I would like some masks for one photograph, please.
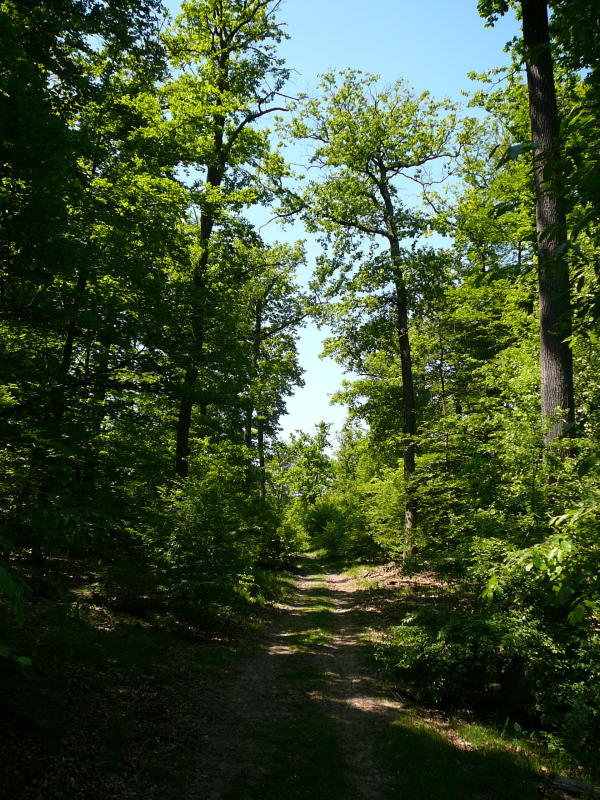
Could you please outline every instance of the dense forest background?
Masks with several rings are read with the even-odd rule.
[[[57,576],[66,563],[87,576],[90,591],[164,626],[204,625],[267,592],[273,574],[300,550],[317,547],[346,562],[396,560],[407,570],[434,569],[456,581],[465,601],[455,608],[417,611],[392,631],[376,655],[383,668],[421,700],[494,712],[543,732],[546,741],[590,762],[600,743],[599,527],[600,467],[599,16],[593,0],[481,0],[482,27],[515,7],[524,35],[511,43],[512,66],[478,78],[477,88],[463,105],[351,70],[325,74],[311,96],[290,97],[277,45],[285,34],[278,20],[279,3],[262,0],[195,0],[184,2],[178,19],[166,19],[160,0],[4,0],[0,3],[1,345],[0,675],[15,714],[23,686],[42,665],[18,643],[37,598],[49,594],[68,604],[74,600]],[[333,453],[327,424],[282,441],[277,433],[287,399],[302,382],[297,333],[308,318],[329,327],[325,351],[356,376],[338,392],[350,413]],[[310,286],[297,278],[305,259],[303,242],[265,243],[251,213],[258,205],[280,220],[301,220],[321,249]],[[305,176],[285,161],[293,146],[309,152]]]

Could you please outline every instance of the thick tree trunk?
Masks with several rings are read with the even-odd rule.
[[[205,288],[205,276],[208,263],[209,253],[208,245],[214,224],[214,215],[209,211],[201,215],[200,224],[200,254],[194,268],[193,281],[194,292],[192,302],[192,351],[189,356],[191,362],[186,371],[184,381],[184,394],[180,401],[176,435],[176,455],[175,472],[180,477],[187,477],[189,470],[188,458],[190,451],[189,443],[194,403],[193,395],[204,360],[205,336],[205,317],[206,313],[204,292]]]
[[[545,426],[547,444],[570,432],[574,418],[573,364],[569,340],[572,330],[568,263],[562,246],[566,240],[566,222],[560,164],[559,122],[551,54],[546,0],[522,0],[523,35],[526,58],[530,118],[533,147],[539,286],[541,397],[542,420]]]
[[[404,473],[407,478],[411,478],[415,470],[415,451],[416,419],[415,398],[412,365],[412,358],[408,327],[408,311],[406,289],[402,277],[397,276],[395,280],[395,305],[396,329],[399,348],[401,365],[404,417],[405,446],[404,459]]]

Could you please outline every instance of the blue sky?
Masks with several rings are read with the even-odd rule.
[[[317,74],[333,69],[353,68],[381,75],[385,83],[391,83],[401,76],[420,91],[429,90],[434,96],[460,99],[461,91],[473,88],[473,82],[466,77],[469,71],[483,72],[506,63],[508,57],[503,51],[505,43],[518,33],[518,24],[510,13],[492,28],[486,28],[477,11],[477,0],[324,0],[282,0],[278,16],[290,38],[281,44],[281,55],[293,70],[289,93],[312,92],[317,83]],[[343,377],[342,369],[330,359],[319,359],[322,334],[312,324],[301,334],[300,354],[306,386],[288,400],[288,416],[282,420],[283,435],[297,429],[310,431],[320,419],[333,423],[334,429],[339,429],[345,417],[345,408],[329,405],[329,396],[339,388]],[[273,229],[269,226],[261,231],[266,239],[297,239],[306,236],[300,227]],[[309,269],[316,254],[315,245],[308,245]],[[173,11],[177,10],[179,3],[171,0],[165,4]]]

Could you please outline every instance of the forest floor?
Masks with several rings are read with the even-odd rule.
[[[141,620],[94,605],[66,613],[55,603],[41,604],[37,640],[29,643],[49,665],[50,680],[36,699],[36,733],[24,721],[19,728],[0,721],[0,791],[23,800],[143,798],[147,800],[279,799],[368,800],[513,800],[557,796],[544,788],[544,765],[523,746],[473,722],[447,718],[436,712],[411,705],[377,677],[376,666],[367,653],[388,624],[422,604],[442,602],[448,587],[431,572],[407,577],[394,567],[362,568],[347,572],[328,571],[316,557],[302,557],[284,599],[262,610],[260,624],[209,636],[173,634]]]

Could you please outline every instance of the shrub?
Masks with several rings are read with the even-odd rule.
[[[262,532],[261,520],[257,500],[245,491],[246,463],[243,448],[224,442],[214,443],[207,440],[198,444],[197,453],[190,467],[190,475],[182,485],[164,490],[157,515],[142,535],[148,560],[164,578],[163,589],[170,598],[196,598],[217,599],[233,591],[239,583],[246,581],[260,555]]]
[[[395,680],[410,691],[417,700],[438,705],[461,707],[487,707],[501,703],[504,708],[508,705],[515,711],[524,707],[535,707],[537,694],[551,675],[553,661],[558,649],[553,640],[541,630],[538,623],[520,616],[428,608],[407,616],[402,625],[391,628],[389,639],[376,647],[376,657]]]

